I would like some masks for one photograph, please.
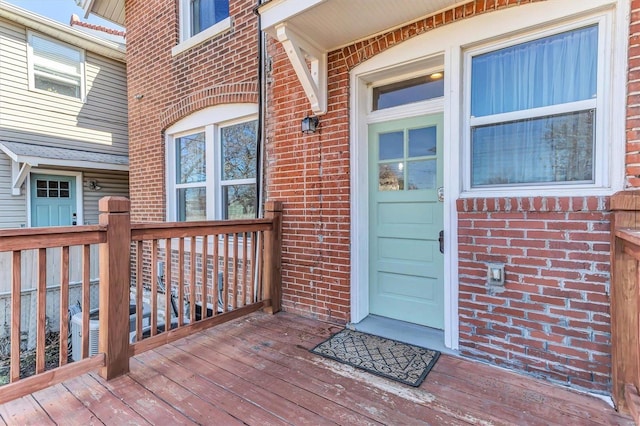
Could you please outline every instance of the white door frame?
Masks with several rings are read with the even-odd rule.
[[[25,179],[27,211],[27,227],[32,227],[31,214],[31,174],[40,174],[66,176],[75,176],[76,186],[76,190],[75,194],[76,200],[76,216],[77,224],[80,225],[84,224],[84,216],[83,209],[84,205],[83,194],[83,176],[82,172],[78,171],[59,170],[51,169],[32,168],[30,171],[29,176]]]
[[[368,132],[367,128],[370,123],[405,117],[442,112],[444,116],[444,148],[443,152],[445,199],[443,204],[445,239],[444,268],[444,334],[446,347],[458,350],[458,296],[457,215],[455,202],[459,195],[459,161],[452,159],[459,158],[457,143],[452,145],[451,128],[451,103],[449,98],[451,79],[445,70],[445,98],[392,108],[384,112],[370,113],[369,87],[372,83],[386,80],[394,76],[401,76],[409,78],[417,72],[425,73],[432,69],[447,69],[447,52],[435,52],[431,55],[415,58],[417,52],[424,49],[413,49],[409,46],[405,49],[391,49],[356,67],[351,73],[350,143],[351,183],[351,322],[358,323],[369,314],[369,258],[368,249],[369,245],[368,148]]]

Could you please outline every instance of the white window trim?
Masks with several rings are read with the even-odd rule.
[[[210,39],[230,31],[232,25],[232,21],[230,16],[220,21],[208,28],[195,35],[191,36],[191,23],[190,0],[180,0],[179,5],[179,29],[180,43],[171,49],[172,56],[175,56],[189,49]]]
[[[608,140],[605,134],[610,131],[610,118],[606,108],[611,98],[611,90],[607,90],[606,82],[611,80],[612,64],[607,67],[605,53],[612,51],[612,42],[610,38],[612,13],[605,10],[590,17],[577,19],[558,25],[549,25],[541,30],[529,31],[517,37],[509,36],[498,42],[493,41],[465,51],[463,60],[464,72],[464,95],[462,149],[463,158],[462,177],[463,191],[462,195],[467,197],[484,196],[517,196],[530,195],[534,190],[536,194],[553,195],[572,195],[576,191],[595,194],[610,190],[613,170],[610,170]],[[597,98],[551,106],[480,117],[471,117],[471,61],[474,56],[587,26],[598,24],[598,59]],[[594,153],[594,183],[553,182],[534,184],[503,185],[471,187],[471,127],[550,115],[589,109],[596,109],[596,125]]]
[[[222,217],[222,196],[221,191],[215,191],[224,184],[228,186],[231,182],[246,183],[256,183],[258,176],[254,179],[243,179],[228,181],[221,181],[219,128],[257,119],[258,109],[257,104],[226,104],[212,107],[201,110],[181,120],[167,129],[165,133],[166,183],[167,192],[166,221],[171,222],[177,221],[176,168],[175,139],[179,137],[200,132],[205,129],[205,155],[207,172],[205,180],[207,201],[206,210],[207,220],[213,220]],[[180,187],[189,186],[193,184],[184,184]],[[200,187],[201,182],[194,185]]]
[[[83,172],[58,170],[54,169],[32,168],[29,175],[26,180],[27,217],[27,227],[32,227],[31,219],[32,215],[31,196],[31,174],[39,174],[65,176],[75,176],[76,189],[75,193],[76,199],[76,220],[77,224],[84,224],[84,212],[83,208],[84,204],[83,193]]]
[[[456,200],[463,197],[494,196],[491,192],[481,193],[463,193],[461,173],[462,165],[462,82],[464,77],[462,70],[463,49],[473,47],[485,41],[501,39],[510,34],[520,33],[525,29],[538,29],[547,27],[551,24],[614,10],[612,27],[614,49],[611,56],[611,75],[626,75],[629,16],[629,4],[627,0],[583,0],[579,1],[547,0],[464,19],[430,31],[398,44],[355,67],[351,72],[350,97],[351,239],[360,243],[351,245],[351,322],[358,323],[368,315],[368,254],[361,247],[368,247],[368,237],[367,100],[367,86],[378,78],[386,76],[398,69],[437,55],[444,55],[445,83],[444,116],[444,161],[446,165],[444,172],[444,227],[449,236],[445,240],[445,319],[444,334],[446,348],[457,349],[459,345],[458,280],[458,249],[457,234],[458,224]],[[610,144],[609,170],[611,178],[609,187],[600,189],[575,189],[570,192],[545,190],[544,195],[609,195],[624,188],[624,170],[626,99],[626,79],[619,78],[609,82],[610,96],[609,116]],[[494,194],[512,196],[514,192],[506,190]]]
[[[65,43],[32,31],[27,31],[27,51],[28,73],[28,78],[29,90],[47,95],[61,97],[65,99],[75,100],[82,102],[86,102],[86,84],[85,71],[86,57],[84,49]],[[32,45],[32,40],[34,36],[50,41],[50,42],[62,45],[71,49],[77,50],[80,54],[80,71],[79,75],[80,79],[80,98],[75,97],[39,89],[35,87],[35,57]],[[64,78],[46,74],[49,78],[60,81],[65,82]]]

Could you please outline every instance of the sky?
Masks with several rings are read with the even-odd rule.
[[[85,19],[83,9],[76,5],[75,0],[3,0],[3,1],[57,21],[66,25],[69,25],[71,15],[74,13],[83,21],[116,29],[123,29],[110,22],[92,15]]]

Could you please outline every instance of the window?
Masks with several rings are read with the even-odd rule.
[[[191,28],[190,35],[193,36],[221,21],[229,16],[229,0],[189,0],[190,2]]]
[[[192,47],[229,30],[231,26],[231,21],[229,13],[229,0],[180,0],[180,43],[172,49],[172,54],[176,55]]]
[[[470,176],[468,185],[472,188],[514,186],[593,185],[604,178],[598,175],[597,159],[603,143],[598,141],[598,129],[602,124],[599,87],[599,53],[603,47],[599,43],[600,24],[591,24],[493,50],[467,54],[467,64],[470,68],[470,116],[469,120]]]
[[[430,75],[415,78],[372,88],[372,93],[373,103],[372,107],[373,111],[404,105],[416,102],[428,100],[444,96],[444,71],[431,73]]]
[[[84,71],[84,52],[79,49],[30,33],[29,40],[30,63],[29,72],[30,89],[38,90],[79,99],[83,99]]]
[[[254,218],[256,214],[256,181],[257,121],[252,117],[212,123],[189,130],[182,129],[211,118],[221,106],[208,109],[200,112],[169,129],[167,146],[168,174],[167,219],[181,221]]]

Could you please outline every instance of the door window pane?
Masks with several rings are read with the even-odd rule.
[[[398,163],[379,164],[379,191],[393,191],[404,190],[404,165],[403,161]]]
[[[398,132],[383,133],[379,134],[379,160],[400,159],[404,158],[404,132],[400,131]]]
[[[432,156],[437,154],[437,130],[436,126],[432,126],[415,129],[410,129],[408,132],[409,141],[408,156],[411,157]]]
[[[198,182],[204,182],[206,178],[205,141],[205,133],[201,132],[196,134],[177,138],[176,148],[177,166],[177,175],[176,179],[178,184]]]
[[[595,115],[593,111],[581,111],[573,113],[481,126],[473,128],[471,137],[472,149],[472,186],[555,182],[593,182],[593,164]]]
[[[444,72],[439,72],[428,75],[373,88],[373,111],[383,109],[436,98],[444,96]]]
[[[435,158],[434,160],[414,161],[407,162],[407,170],[408,190],[413,190],[434,189],[436,186],[436,180],[437,166]]]

